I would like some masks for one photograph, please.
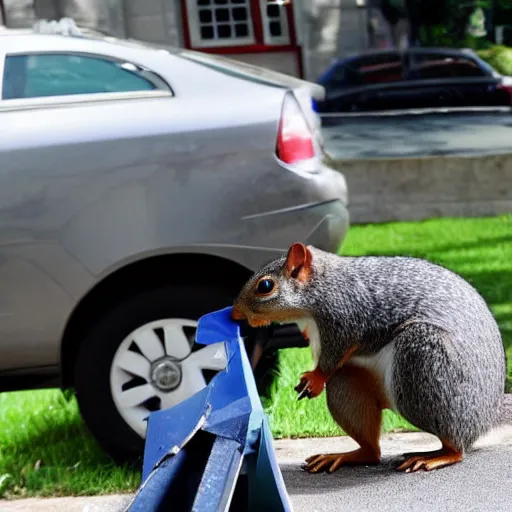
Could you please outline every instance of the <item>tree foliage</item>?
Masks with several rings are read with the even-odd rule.
[[[512,0],[380,0],[380,8],[387,21],[392,25],[396,24],[400,18],[408,18],[410,26],[410,40],[411,44],[454,46],[465,45],[469,46],[486,47],[486,42],[467,35],[467,31],[471,16],[477,8],[481,8],[487,17],[491,16],[491,26],[512,24]]]

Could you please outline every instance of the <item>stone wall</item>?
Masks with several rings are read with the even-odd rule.
[[[512,212],[512,153],[502,155],[462,157],[439,157],[388,159],[346,160],[331,161],[330,164],[341,171],[346,177],[349,195],[351,220],[354,224],[381,222],[417,220],[438,217],[465,217],[488,216]]]

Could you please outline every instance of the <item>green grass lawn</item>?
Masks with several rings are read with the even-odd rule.
[[[463,276],[477,288],[486,300],[499,323],[509,359],[508,376],[508,386],[512,392],[512,215],[493,218],[479,219],[443,219],[412,223],[395,223],[352,227],[341,252],[344,255],[354,256],[369,255],[404,255],[424,258],[447,267]],[[312,360],[309,349],[294,349],[281,352],[280,357],[281,374],[274,385],[271,401],[266,405],[275,437],[333,436],[341,432],[328,413],[324,394],[316,399],[298,402],[293,388],[302,372],[313,368]],[[391,411],[385,411],[383,425],[385,431],[411,429],[411,425]]]
[[[75,400],[66,401],[59,391],[46,391],[0,394],[0,496],[92,494],[128,491],[137,488],[140,476],[137,471],[115,467],[102,453],[83,426]],[[443,265],[457,272],[474,284],[488,302],[500,325],[509,357],[512,361],[512,215],[485,219],[435,220],[417,223],[401,223],[353,227],[341,252],[347,255],[409,255],[423,257]],[[326,436],[340,434],[339,430],[327,413],[325,397],[297,402],[293,388],[302,372],[311,369],[312,365],[309,349],[294,349],[281,352],[281,372],[273,387],[272,399],[266,405],[275,437]],[[388,431],[409,427],[406,422],[392,413],[386,412],[384,429]],[[509,361],[509,385],[512,380],[512,366]]]

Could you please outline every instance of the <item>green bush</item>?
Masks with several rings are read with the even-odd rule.
[[[512,76],[512,48],[509,47],[496,45],[489,49],[479,51],[478,55],[501,74]]]
[[[440,25],[434,25],[430,26],[424,26],[420,28],[420,37],[421,45],[427,47],[469,48],[477,51],[491,49],[494,45],[490,41],[483,37],[477,37],[467,34],[461,40],[455,37],[446,26]]]

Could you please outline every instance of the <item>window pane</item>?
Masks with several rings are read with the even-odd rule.
[[[150,90],[156,89],[155,85],[138,74],[133,65],[113,62],[105,59],[69,54],[39,54],[37,55],[28,55],[10,56],[6,58],[3,81],[3,99],[27,98],[81,94],[107,93]]]
[[[487,76],[485,71],[479,67],[475,61],[464,57],[430,54],[424,55],[411,55],[411,67],[410,78],[415,79],[436,79],[449,78],[472,77],[482,77]]]
[[[247,21],[248,17],[248,12],[247,8],[243,8],[237,7],[239,8],[234,8],[232,11],[233,15],[233,19],[236,21]]]
[[[270,4],[272,5],[267,5],[267,16],[270,18],[279,18],[280,16],[280,6],[278,5]]]
[[[221,38],[230,38],[231,36],[231,26],[229,25],[218,25],[217,27],[218,33],[218,37]]]
[[[189,0],[190,18],[189,24],[195,24],[191,30],[194,44],[208,46],[214,46],[216,41],[218,41],[217,45],[236,44],[238,40],[240,44],[247,44],[253,42],[253,36],[250,6],[250,0]]]
[[[285,5],[272,4],[268,5],[267,1],[260,0],[261,4],[261,11],[263,16],[265,43],[271,45],[290,44],[290,39],[288,31],[288,24],[287,11]]]
[[[271,21],[269,25],[271,37],[278,37],[282,36],[282,27],[280,22],[278,21]]]
[[[216,9],[215,12],[215,21],[218,22],[226,22],[230,20],[230,13],[228,9],[224,8],[220,9]]]
[[[359,60],[355,65],[353,70],[358,78],[357,81],[360,85],[366,84],[387,83],[400,81],[404,80],[404,67],[403,62],[399,54],[393,52],[373,55],[369,57],[365,57]]]
[[[204,26],[202,27],[201,28],[201,38],[205,40],[213,40],[215,36],[213,26]]]
[[[365,56],[360,58],[357,62],[360,67],[372,66],[382,64],[386,64],[391,62],[395,62],[400,59],[400,54],[397,52],[391,51],[393,52],[379,52],[372,55]]]
[[[246,37],[249,35],[247,26],[244,24],[236,24],[235,27],[235,32],[237,37],[242,37],[240,38]]]
[[[211,23],[212,21],[212,12],[209,10],[205,9],[201,9],[200,11],[199,9],[199,19],[201,23]]]

